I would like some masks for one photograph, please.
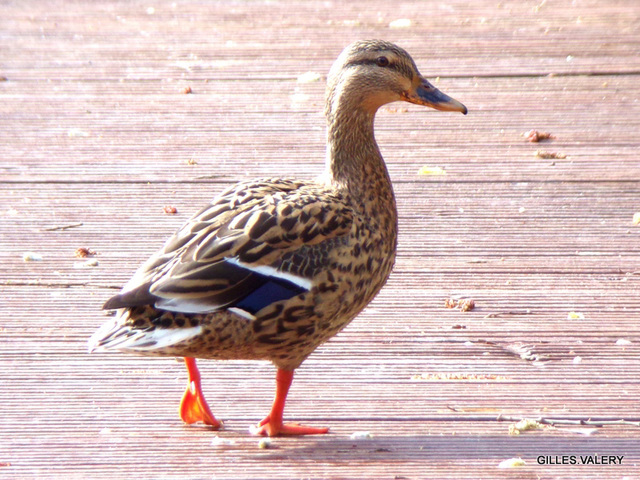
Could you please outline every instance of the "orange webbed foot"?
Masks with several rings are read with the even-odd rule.
[[[206,401],[200,392],[195,388],[195,382],[192,382],[187,388],[182,398],[180,405],[180,416],[183,421],[188,424],[192,424],[200,421],[215,428],[219,428],[223,425],[214,416],[210,410]]]
[[[181,419],[188,424],[192,424],[200,421],[217,429],[221,427],[222,423],[217,420],[212,413],[205,399],[201,389],[200,376],[194,358],[185,358],[185,362],[189,373],[189,383],[181,401],[179,411]]]
[[[263,435],[272,437],[279,435],[305,435],[324,434],[328,432],[329,428],[308,427],[293,423],[287,424],[283,424],[283,412],[288,391],[293,379],[293,371],[279,369],[276,376],[276,393],[271,411],[258,425],[251,428],[251,433],[258,435]]]

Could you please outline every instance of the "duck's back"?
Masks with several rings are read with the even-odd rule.
[[[118,309],[117,318],[94,335],[94,348],[117,349],[152,355],[194,356],[204,358],[267,358],[282,368],[295,368],[321,343],[342,329],[373,297],[386,281],[393,264],[395,249],[395,232],[385,232],[375,219],[367,218],[347,192],[320,182],[279,179],[266,179],[241,183],[228,189],[195,215],[155,254],[140,268],[120,293],[106,302],[105,309]]]

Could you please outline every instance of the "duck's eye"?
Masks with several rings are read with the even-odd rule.
[[[381,67],[385,67],[389,65],[390,62],[389,62],[388,58],[384,56],[381,56],[376,59],[376,64]]]

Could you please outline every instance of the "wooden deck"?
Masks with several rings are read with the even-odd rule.
[[[1,2],[0,7],[0,426],[0,478],[121,479],[433,479],[511,478],[515,479],[640,479],[640,425],[561,426],[509,435],[509,417],[640,421],[640,228],[631,221],[640,208],[640,8],[637,0],[330,2],[273,1],[165,2]],[[268,411],[273,393],[273,366],[254,362],[201,362],[205,391],[215,414],[226,422],[223,432],[181,425],[176,408],[186,380],[185,368],[174,360],[86,353],[86,338],[106,319],[100,306],[187,217],[230,182],[249,177],[286,174],[309,177],[321,171],[324,152],[323,81],[302,83],[295,80],[306,71],[325,74],[341,49],[352,40],[374,37],[396,41],[413,55],[422,72],[470,109],[467,118],[397,103],[379,112],[376,134],[388,164],[398,197],[401,234],[397,266],[385,290],[346,330],[315,352],[297,373],[286,412],[287,418],[332,428],[326,437],[276,438],[269,449],[260,449],[247,429]],[[539,455],[561,462],[562,456],[619,455],[623,465],[539,465]],[[444,308],[445,299],[457,296],[474,299],[477,308],[467,313]],[[99,266],[87,267],[73,254],[79,246],[96,250]],[[521,137],[530,128],[551,133],[556,139],[535,144]],[[526,466],[499,470],[498,463],[519,456]],[[417,175],[422,166],[443,168],[446,175]],[[42,255],[43,261],[23,262],[25,251]],[[412,21],[402,29],[389,27],[398,18]],[[536,157],[538,149],[557,156],[556,160]],[[373,438],[351,438],[353,432],[370,432]],[[164,205],[176,206],[178,214],[163,214]]]

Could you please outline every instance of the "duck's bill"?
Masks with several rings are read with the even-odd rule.
[[[427,106],[442,111],[460,112],[466,115],[467,113],[467,108],[461,103],[445,94],[432,85],[428,81],[423,80],[422,84],[413,91],[407,95],[406,100],[412,103]]]

